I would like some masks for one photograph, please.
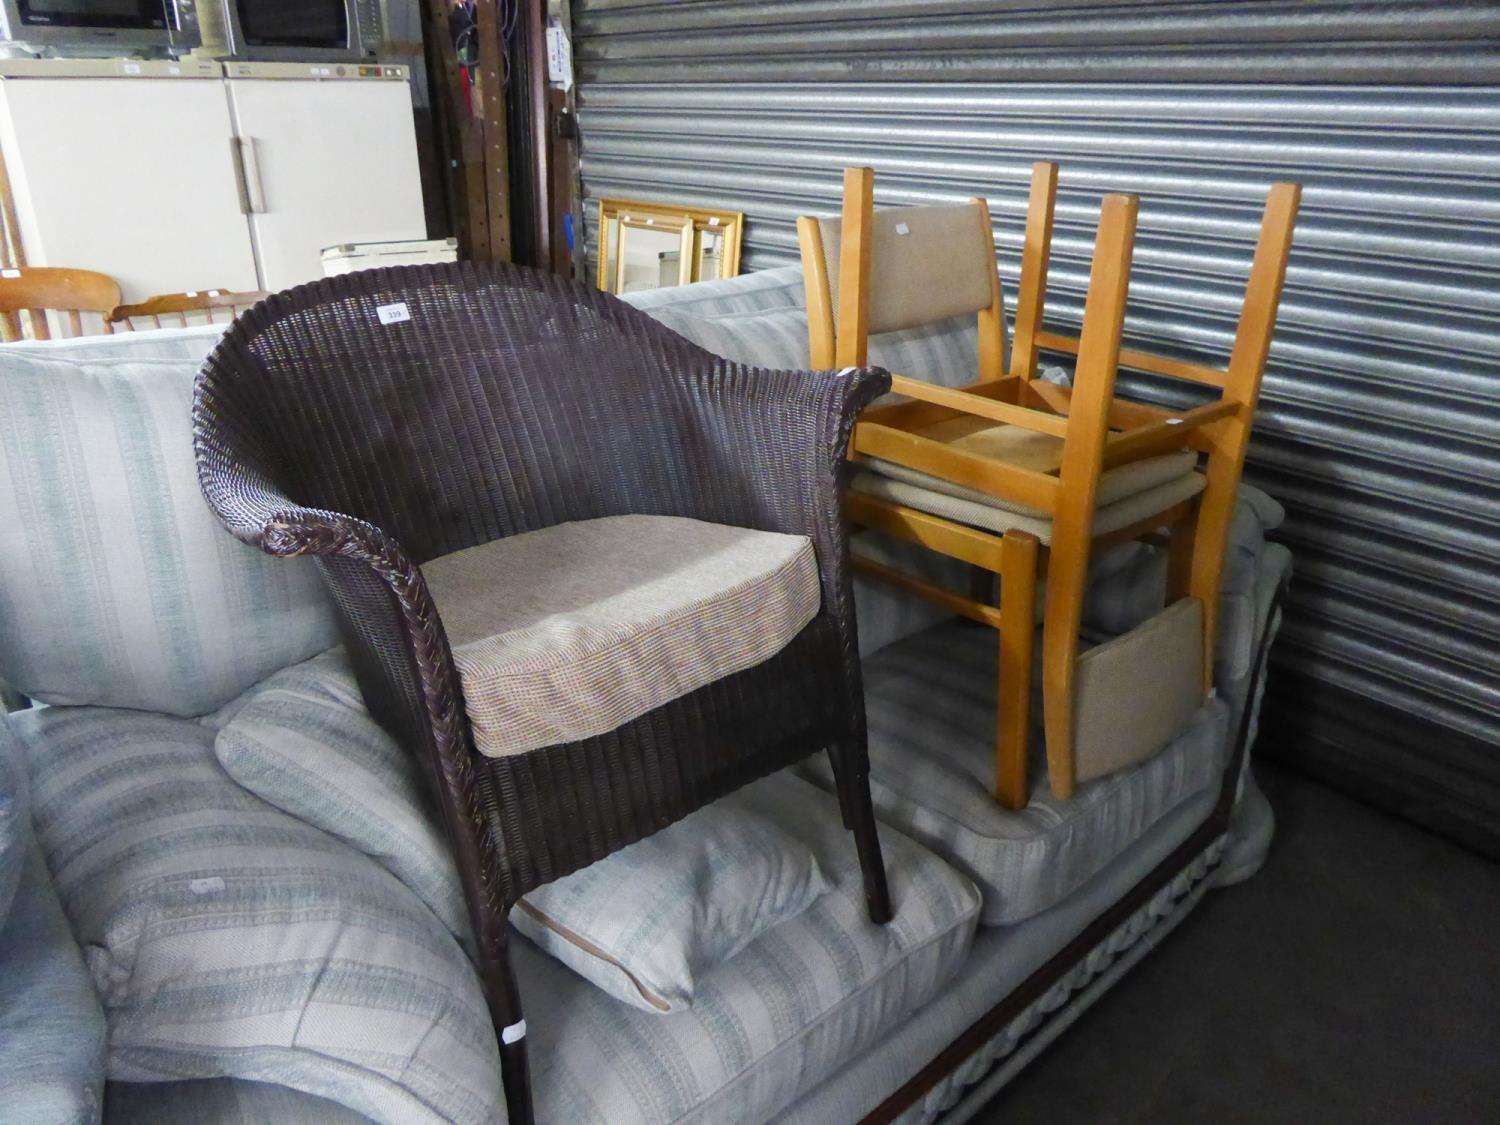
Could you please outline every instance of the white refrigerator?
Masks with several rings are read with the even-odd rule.
[[[423,239],[426,234],[410,96],[403,68],[381,67],[381,78],[221,77],[0,77],[0,142],[27,265],[93,269],[117,278],[127,303],[162,293],[209,289],[281,289],[322,276],[320,250],[339,243]]]

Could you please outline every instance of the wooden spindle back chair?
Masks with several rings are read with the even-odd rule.
[[[21,267],[0,271],[0,334],[5,342],[14,342],[27,338],[20,313],[28,311],[32,339],[49,340],[52,334],[46,313],[51,310],[66,313],[65,321],[69,336],[84,336],[83,313],[96,313],[103,319],[105,333],[111,331],[107,316],[121,301],[121,291],[115,280],[104,274],[86,270],[42,267]]]
[[[107,320],[112,330],[121,326],[130,331],[141,330],[137,322],[150,318],[152,328],[175,327],[190,327],[191,321],[201,318],[203,323],[230,323],[238,313],[266,298],[270,294],[263,291],[230,291],[223,288],[154,296],[138,304],[121,305],[114,309]],[[163,324],[163,317],[168,318],[168,324]]]
[[[911,400],[865,410],[851,446],[876,472],[857,475],[848,508],[855,522],[943,552],[1000,575],[1000,606],[983,604],[882,565],[857,561],[859,568],[1000,630],[1001,656],[995,796],[1010,808],[1026,803],[1033,630],[1038,577],[1047,574],[1043,638],[1043,700],[1049,777],[1055,795],[1069,797],[1077,783],[1152,752],[1211,687],[1215,618],[1225,545],[1284,274],[1299,195],[1297,185],[1277,184],[1268,199],[1230,364],[1225,371],[1121,348],[1121,339],[1138,204],[1132,196],[1110,195],[1103,202],[1081,336],[1046,333],[1042,322],[1057,180],[1055,163],[1034,166],[1010,371],[1002,374],[1003,321],[997,280],[989,303],[968,282],[945,298],[922,292],[918,320],[886,311],[904,282],[881,277],[912,268],[928,289],[942,285],[942,265],[986,256],[993,277],[993,240],[982,200],[967,205],[984,223],[960,246],[918,236],[941,229],[915,209],[874,212],[872,170],[846,170],[844,211],[837,241],[816,218],[799,220],[814,367],[831,346],[838,364],[862,365],[871,333],[973,310],[979,325],[978,381],[956,389],[895,375],[892,388]],[[1171,528],[1170,608],[1117,642],[1079,657],[1078,637],[1090,554],[1106,546],[1156,533]],[[1221,388],[1220,400],[1181,413],[1115,398],[1115,377],[1121,365]],[[1041,346],[1078,356],[1072,390],[1035,378]],[[1142,705],[1121,724],[1122,682],[1154,662],[1152,681],[1139,683]],[[1201,478],[1191,470],[1197,454],[1208,454]],[[829,259],[837,260],[838,288],[830,277]]]

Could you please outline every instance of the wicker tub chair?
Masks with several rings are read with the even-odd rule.
[[[534,270],[461,264],[366,271],[312,283],[272,297],[240,317],[205,364],[193,397],[195,444],[204,496],[233,535],[273,555],[314,555],[332,593],[347,647],[371,712],[427,765],[466,892],[480,971],[498,1032],[511,1120],[531,1120],[523,1018],[508,954],[508,912],[522,895],[641,839],[740,786],[823,749],[836,771],[841,809],[858,848],[872,921],[885,922],[891,912],[868,789],[864,709],[840,491],[851,427],[860,410],[888,388],[888,375],[866,368],[819,374],[759,371],[715,357],[609,295]],[[815,617],[771,658],[665,703],[605,734],[493,758],[478,752],[450,639],[421,566],[468,548],[567,523],[622,515],[683,517],[731,527],[807,537],[816,555]]]

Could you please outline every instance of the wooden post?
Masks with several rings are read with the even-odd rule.
[[[845,170],[839,271],[839,297],[836,336],[836,363],[842,367],[861,367],[867,365],[873,211],[873,169],[866,167],[850,167]]]
[[[1111,193],[1103,201],[1085,308],[1050,547],[1043,647],[1044,709],[1049,774],[1054,795],[1065,800],[1072,796],[1076,773],[1073,751],[1074,701],[1078,639],[1091,543],[1095,504],[1118,365],[1138,207],[1137,197]]]
[[[1033,167],[1033,177],[1029,198],[1016,310],[1010,373],[1028,380],[1035,374],[1038,355],[1038,338],[1042,330],[1056,197],[1058,166],[1055,162],[1037,162]]]

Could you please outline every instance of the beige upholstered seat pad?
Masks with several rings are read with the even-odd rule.
[[[814,549],[808,539],[672,517],[633,515],[567,523],[487,543],[430,561],[422,569],[453,649],[477,749],[488,756],[502,756],[603,734],[667,702],[768,659],[790,642],[820,609],[821,589]]]
[[[1060,467],[1064,440],[1053,435],[970,415],[962,415],[917,430],[921,435],[944,443],[963,452],[999,459],[1020,467],[1041,472],[1051,472]]]
[[[869,468],[855,474],[851,487],[856,491],[999,534],[1012,529],[1030,532],[1045,544],[1051,542],[1052,519],[1022,505],[1015,505],[889,462],[866,459]],[[1094,535],[1103,535],[1143,520],[1201,492],[1206,482],[1193,468],[1194,456],[1190,453],[1142,461],[1113,470],[1101,477],[1095,513]]]

